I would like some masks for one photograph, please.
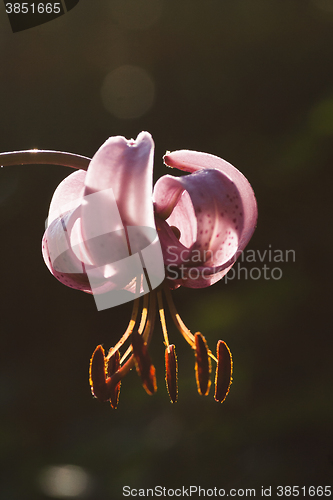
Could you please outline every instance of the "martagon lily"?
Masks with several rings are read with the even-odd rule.
[[[232,379],[232,358],[229,348],[223,340],[218,341],[216,356],[211,352],[203,335],[199,332],[192,334],[179,316],[171,296],[171,290],[181,286],[192,288],[208,287],[222,278],[232,266],[251,238],[257,222],[257,205],[251,185],[241,172],[223,159],[209,154],[186,150],[175,151],[164,156],[164,164],[190,174],[179,177],[165,175],[152,187],[154,143],[149,133],[141,132],[135,141],[119,136],[109,138],[91,159],[68,153],[34,150],[0,154],[2,165],[49,163],[69,166],[78,169],[60,183],[53,195],[42,246],[43,257],[51,273],[65,285],[94,295],[99,310],[133,299],[133,310],[129,324],[121,339],[106,353],[101,345],[97,346],[91,359],[89,379],[93,396],[102,401],[109,401],[113,408],[117,408],[121,380],[135,366],[147,393],[152,394],[157,390],[155,370],[147,351],[152,335],[158,309],[165,346],[166,383],[171,402],[176,402],[178,397],[178,369],[175,345],[169,342],[163,303],[163,293],[175,325],[194,351],[196,381],[199,394],[208,395],[211,383],[211,359],[216,363],[215,384],[215,401],[223,402],[228,394]],[[127,340],[129,345],[122,356],[120,352]]]

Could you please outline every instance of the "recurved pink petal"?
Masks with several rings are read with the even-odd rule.
[[[171,153],[167,153],[164,157],[165,164],[171,167],[179,169],[190,173],[206,169],[217,169],[230,179],[236,186],[242,200],[243,208],[243,228],[239,244],[239,253],[245,248],[251,237],[256,226],[257,218],[257,205],[253,190],[250,184],[244,175],[232,165],[226,161],[214,155],[206,153],[187,150],[179,150]]]
[[[167,220],[168,224],[176,226],[181,232],[180,243],[190,243],[182,239],[182,235],[192,234],[189,258],[183,259],[185,265],[190,266],[204,264],[210,266],[221,265],[229,261],[238,251],[244,223],[243,216],[244,209],[241,197],[236,185],[225,175],[216,169],[199,171],[187,176],[179,177],[164,176],[156,183],[154,191],[155,207],[157,215],[165,213],[164,204],[169,192],[175,192],[176,188],[181,195],[175,205],[172,207],[173,211]]]
[[[184,150],[166,154],[164,158],[166,165],[193,173],[181,177],[165,176],[158,180],[154,189],[154,196],[156,220],[168,276],[174,287],[181,285],[196,288],[206,287],[221,279],[228,271],[247,244],[253,233],[257,218],[257,206],[253,191],[247,179],[234,167],[220,158],[208,154]],[[179,242],[171,227],[176,226],[180,233]]]
[[[178,240],[167,222],[156,215],[155,219],[159,237],[161,244],[166,270],[166,276],[168,280],[170,288],[173,289],[183,286],[191,288],[204,288],[213,284],[222,278],[230,269],[234,263],[234,259],[218,266],[198,265],[191,264],[190,254],[190,250]]]

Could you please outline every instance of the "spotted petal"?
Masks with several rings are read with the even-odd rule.
[[[168,154],[164,158],[167,165],[191,172],[191,175],[180,177],[164,176],[155,184],[154,195],[156,218],[166,266],[171,271],[182,266],[182,277],[173,276],[174,283],[193,288],[208,286],[225,275],[247,244],[253,233],[257,217],[257,207],[253,191],[247,179],[234,167],[220,158],[207,154],[184,150]],[[179,242],[169,227],[174,225],[180,232]],[[194,275],[193,268],[198,271]]]

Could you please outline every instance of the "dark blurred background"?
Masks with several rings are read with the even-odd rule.
[[[224,280],[205,290],[178,289],[173,295],[179,311],[190,330],[203,332],[212,350],[220,337],[227,342],[234,355],[234,383],[223,406],[214,402],[212,389],[208,398],[197,395],[194,373],[194,355],[169,320],[171,341],[177,344],[180,382],[178,404],[171,405],[165,387],[162,337],[157,324],[151,350],[158,376],[158,392],[151,398],[145,393],[134,370],[123,381],[118,411],[92,398],[88,382],[89,359],[96,345],[102,343],[107,350],[125,331],[132,307],[128,304],[98,313],[91,296],[64,287],[48,271],[41,256],[40,243],[52,193],[70,169],[53,166],[6,167],[0,170],[1,294],[0,498],[4,500],[33,500],[55,498],[121,499],[123,485],[142,489],[159,485],[169,488],[194,485],[209,488],[257,488],[272,486],[273,499],[276,486],[330,486],[333,473],[333,442],[331,289],[333,118],[333,2],[329,0],[108,0],[98,1],[82,0],[69,13],[43,26],[12,34],[3,3],[0,8],[0,101],[1,117],[0,152],[36,148],[68,151],[91,157],[109,135],[135,136],[142,130],[149,130],[156,143],[155,179],[168,172],[161,159],[166,150],[185,149],[210,152],[231,162],[248,177],[256,193],[259,209],[258,227],[248,247],[256,252],[256,262],[241,265],[259,268],[260,278]],[[258,262],[258,252],[295,250],[295,259],[281,262]],[[262,265],[281,268],[282,279],[264,279]]]

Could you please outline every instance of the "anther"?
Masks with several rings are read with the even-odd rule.
[[[171,402],[174,403],[178,400],[178,367],[176,354],[174,345],[169,345],[165,350],[165,364],[166,374],[165,378],[168,391]]]
[[[120,366],[120,353],[118,349],[109,359],[108,362],[108,366],[107,371],[109,378],[107,379],[107,383],[110,382],[111,384],[111,377],[119,370]],[[118,405],[120,389],[121,385],[121,381],[119,379],[119,381],[114,387],[110,387],[110,402],[112,409],[116,409]]]
[[[200,395],[208,395],[210,388],[211,382],[210,378],[211,370],[211,362],[210,358],[208,354],[208,349],[206,341],[202,334],[198,331],[195,335],[195,369],[196,379],[198,391]]]
[[[141,378],[143,386],[147,393],[151,395],[156,392],[157,388],[156,379],[155,368],[152,363],[150,357],[148,353],[147,345],[144,341],[143,337],[139,334],[137,330],[134,330],[131,337],[133,352],[137,371]]]
[[[220,340],[219,339],[217,346],[217,365],[215,379],[215,400],[222,403],[225,399],[229,392],[232,381],[232,375],[233,367],[232,356],[230,351],[226,343]]]
[[[111,396],[109,388],[106,382],[106,376],[105,353],[103,347],[100,345],[96,347],[90,362],[90,369],[89,378],[92,394],[99,400],[103,402],[110,400]]]

